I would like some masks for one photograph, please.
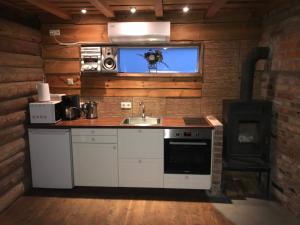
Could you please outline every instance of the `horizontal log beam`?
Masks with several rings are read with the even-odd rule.
[[[0,67],[0,83],[18,82],[27,81],[42,81],[43,79],[44,73],[42,68],[22,68],[4,67]]]
[[[12,53],[24,54],[35,55],[41,55],[41,51],[40,46],[38,43],[34,43],[32,42],[14,39],[6,37],[1,37],[0,35],[0,51]]]
[[[0,101],[2,100],[6,100],[10,99],[15,98],[32,95],[37,94],[36,85],[39,82],[30,81],[32,82],[26,82],[8,83],[0,84]]]
[[[0,101],[0,106],[1,110],[0,111],[0,115],[4,115],[18,111],[24,110],[27,109],[29,102],[33,102],[37,100],[37,96],[35,94],[34,96],[24,97],[13,99],[8,100],[4,101]]]
[[[58,88],[50,87],[50,92],[52,93],[56,93],[58,94],[63,93],[69,95],[80,95],[81,93],[81,89],[77,88],[79,89],[69,89],[65,87],[63,88]]]
[[[54,45],[43,46],[42,51],[42,55],[43,59],[79,59],[80,57],[80,50],[79,46],[73,46],[69,47]]]
[[[20,138],[18,139],[17,139],[4,145],[0,146],[0,162],[1,162],[11,157],[19,152],[23,151],[27,146],[27,140],[26,142],[25,138]]]
[[[27,118],[26,115],[27,113],[25,109],[24,111],[20,111],[5,115],[0,116],[0,129],[6,128],[7,127],[16,125],[24,123]]]
[[[0,84],[0,100],[5,100],[20,97],[31,95],[33,95],[37,93],[36,86],[38,82],[33,81],[29,82],[25,82],[9,83]]]
[[[3,195],[0,198],[0,213],[16,200],[19,197],[23,194],[26,188],[23,182],[21,182],[15,186]]]
[[[22,166],[25,160],[25,153],[23,152],[19,152],[8,159],[1,162],[0,163],[0,179],[7,175],[18,168]]]
[[[21,54],[17,54],[4,52],[0,52],[0,66],[10,66],[15,67],[34,68],[42,68],[43,64],[42,58],[40,56],[36,56]]]
[[[172,25],[171,30],[171,41],[207,41],[220,40],[224,41],[229,40],[247,40],[256,39],[260,38],[261,32],[261,25],[257,24],[249,23],[228,23],[220,24],[214,23],[216,24],[176,24]]]
[[[81,26],[73,25],[43,25],[41,30],[43,37],[43,43],[46,44],[57,44],[57,42],[53,39],[54,38],[49,36],[49,29],[60,29],[61,31],[61,36],[58,37],[59,41],[64,42],[76,42],[80,41],[89,42],[108,42],[108,40],[107,25],[102,24],[100,25],[79,25]]]
[[[260,38],[261,32],[261,25],[256,23],[244,22],[236,22],[234,23],[199,23],[177,24],[171,24],[171,41],[192,41],[196,42],[210,40],[244,40],[255,39]],[[97,42],[108,43],[107,30],[107,26],[102,24],[90,25],[59,25],[43,25],[42,29],[43,39],[44,44],[56,44],[56,42],[53,38],[48,35],[50,29],[61,29],[61,35],[59,38],[60,41],[67,42],[76,42],[80,41],[87,42]]]
[[[24,169],[25,168],[21,167],[17,169],[10,174],[4,177],[0,181],[0,196],[11,189],[12,188],[21,181],[25,174]]]
[[[80,73],[80,63],[79,59],[77,60],[67,61],[49,60],[45,60],[44,66],[44,70],[46,74],[53,73],[59,74],[68,73]]]
[[[35,30],[31,28],[9,21],[2,19],[0,19],[0,36],[7,37],[12,39],[16,39],[33,42],[38,43],[42,42],[41,41],[41,35],[39,30]]]
[[[81,91],[81,95],[84,96],[92,96],[111,97],[201,97],[201,89],[140,89],[98,89],[86,88],[82,88]]]
[[[3,145],[4,145],[15,140],[19,138],[23,138],[26,132],[24,125],[18,125],[16,126],[7,128],[0,130],[0,146]]]
[[[128,78],[118,78],[110,77],[112,78],[94,77],[81,77],[81,88],[95,88],[118,89],[198,89],[202,88],[202,83],[200,80],[188,79],[180,79],[176,80],[175,78],[143,78],[134,78],[136,79]]]

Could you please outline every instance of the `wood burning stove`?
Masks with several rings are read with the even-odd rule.
[[[269,142],[270,134],[271,112],[271,102],[259,100],[253,100],[249,102],[246,102],[238,100],[224,100],[223,105],[224,140],[224,157],[227,161],[234,160],[251,160],[255,161],[260,160],[267,162],[269,161]]]
[[[268,57],[269,49],[268,47],[257,47],[259,48],[254,48],[245,61],[242,66],[241,86],[240,99],[223,101],[223,110],[224,138],[223,142],[224,170],[252,171],[259,172],[259,176],[263,172],[267,172],[267,194],[269,191],[269,179],[270,175],[269,156],[269,151],[271,116],[271,111],[272,107],[271,102],[262,100],[252,100],[253,84],[253,79],[256,62],[260,59],[265,59]]]

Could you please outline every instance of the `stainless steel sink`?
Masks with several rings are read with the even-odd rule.
[[[160,118],[148,117],[143,118],[141,117],[128,117],[123,120],[121,124],[128,125],[145,126],[150,126],[159,125],[161,124],[161,120]]]

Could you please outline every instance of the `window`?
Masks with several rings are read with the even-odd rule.
[[[119,47],[118,54],[118,67],[120,73],[198,73],[200,69],[199,66],[199,47]]]

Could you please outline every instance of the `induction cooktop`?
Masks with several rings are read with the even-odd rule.
[[[202,117],[183,117],[183,119],[185,123],[185,125],[195,125],[210,126],[210,125],[206,119]]]

